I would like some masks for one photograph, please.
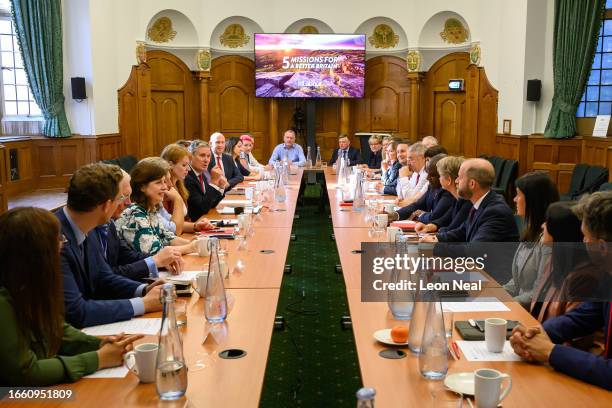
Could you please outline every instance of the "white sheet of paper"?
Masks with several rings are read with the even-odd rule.
[[[92,374],[86,376],[83,378],[124,378],[127,374],[129,370],[124,366],[115,367],[109,368],[99,370]]]
[[[521,361],[521,358],[516,354],[514,352],[508,341],[505,342],[503,350],[501,353],[492,353],[487,350],[485,341],[455,341],[468,361]]]
[[[217,213],[227,215],[234,214],[235,212],[233,207],[225,207],[217,211],[219,212]]]
[[[159,272],[159,277],[172,281],[186,284],[191,282],[200,271],[184,271],[178,275],[172,275],[167,272]]]
[[[245,208],[245,213],[247,214],[251,213],[258,214],[261,210],[264,207],[261,205],[260,205],[253,207],[249,207]]]
[[[593,132],[593,136],[598,137],[607,137],[607,133],[610,121],[611,115],[597,115],[594,126]]]
[[[245,206],[250,204],[250,200],[241,200],[235,199],[237,200],[231,199],[225,199],[219,204],[226,206]]]
[[[495,298],[484,297],[472,302],[468,297],[465,302],[442,302],[443,309],[448,311],[457,312],[488,312],[507,311],[511,310],[504,304]]]
[[[113,335],[121,333],[130,334],[135,334],[156,335],[159,331],[161,324],[161,318],[139,318],[126,321],[112,323],[84,328],[82,331],[87,334],[94,336]]]

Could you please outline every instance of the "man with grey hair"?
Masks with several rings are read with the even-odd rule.
[[[421,142],[426,148],[430,148],[439,144],[438,139],[433,136],[424,136]]]
[[[212,150],[212,154],[208,168],[209,172],[215,167],[223,173],[229,184],[225,191],[229,190],[238,184],[244,181],[244,178],[241,173],[232,157],[228,154],[224,153],[225,149],[225,138],[223,134],[219,132],[215,132],[210,137],[210,145]]]
[[[461,166],[456,181],[458,193],[460,197],[471,201],[473,206],[467,218],[458,228],[445,232],[440,232],[433,236],[423,237],[424,242],[518,242],[519,236],[513,213],[502,196],[490,190],[495,178],[495,172],[493,166],[488,160],[478,158],[464,161]]]
[[[429,185],[427,178],[426,166],[424,154],[427,149],[424,144],[420,142],[416,142],[408,147],[407,152],[407,165],[412,173],[407,177],[398,179],[398,185],[399,187],[397,192],[398,198],[398,204],[403,207],[408,205],[416,201],[426,192]],[[399,159],[399,151],[398,156]]]
[[[289,129],[284,132],[283,139],[284,142],[276,146],[273,151],[269,161],[271,165],[278,161],[287,160],[290,164],[294,164],[300,167],[306,166],[306,159],[302,147],[296,143],[296,133],[291,129]]]

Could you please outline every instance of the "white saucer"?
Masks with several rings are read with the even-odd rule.
[[[397,343],[392,340],[391,335],[391,329],[383,329],[376,331],[373,335],[376,340],[380,342],[388,345],[397,346],[407,346],[409,342],[401,343]]]
[[[473,372],[463,372],[449,375],[444,379],[444,385],[449,389],[455,392],[460,393],[464,395],[473,396],[475,392],[475,381]]]

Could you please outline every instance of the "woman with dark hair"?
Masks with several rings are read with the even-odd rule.
[[[546,213],[546,218],[543,227],[543,243],[552,246],[552,254],[543,271],[534,291],[530,311],[541,323],[552,317],[562,315],[579,305],[584,300],[596,293],[598,282],[598,269],[591,262],[586,248],[581,230],[581,222],[573,211],[574,202],[558,202],[550,205]]]
[[[178,237],[164,226],[160,219],[159,210],[165,195],[168,190],[167,178],[170,168],[168,163],[160,157],[150,157],[140,160],[132,170],[130,183],[132,190],[131,198],[132,204],[124,210],[119,219],[115,222],[119,235],[135,250],[147,254],[154,255],[165,246],[176,246],[184,254],[196,251],[194,242]]]
[[[60,266],[60,250],[63,243],[57,218],[46,210],[29,207],[20,207],[0,215],[0,320],[2,324],[2,334],[0,342],[0,359],[2,366],[0,373],[0,384],[14,386],[45,386],[76,380],[99,369],[121,365],[123,355],[141,335],[126,336],[122,335],[102,338],[87,335],[65,323],[62,281]]]
[[[537,279],[550,257],[550,248],[542,245],[543,225],[546,215],[546,211],[550,204],[559,201],[559,194],[555,184],[545,172],[536,171],[524,175],[516,180],[516,195],[514,199],[518,216],[524,220],[524,226],[521,236],[521,241],[515,253],[512,265],[512,278],[504,285],[504,289],[508,291],[517,301],[527,308],[531,302],[534,288]]]
[[[257,173],[251,172],[247,161],[245,157],[241,157],[241,153],[243,153],[242,145],[242,141],[237,137],[230,137],[226,142],[225,153],[230,155],[233,159],[237,167],[240,172],[245,178],[245,180],[252,180],[257,179]]]

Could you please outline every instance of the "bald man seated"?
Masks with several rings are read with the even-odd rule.
[[[507,204],[503,197],[490,189],[495,179],[495,172],[493,166],[488,160],[478,158],[464,161],[461,166],[456,180],[458,193],[460,197],[471,201],[473,206],[468,217],[458,228],[444,232],[440,232],[433,236],[424,237],[423,241],[435,242],[516,242],[520,239],[513,212]]]

